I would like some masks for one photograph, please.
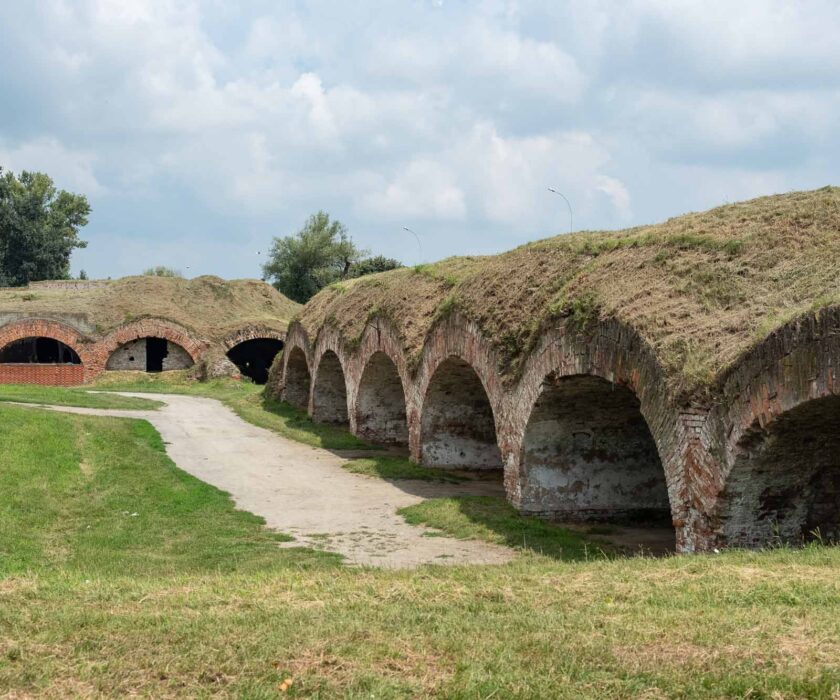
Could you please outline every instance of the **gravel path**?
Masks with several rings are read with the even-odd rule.
[[[127,393],[123,395],[155,399],[166,404],[156,411],[105,410],[63,407],[43,407],[78,414],[139,418],[147,420],[161,433],[169,456],[181,469],[229,493],[239,508],[262,516],[269,527],[296,537],[289,546],[309,546],[342,554],[348,563],[405,569],[424,564],[502,563],[514,557],[514,550],[486,543],[428,535],[429,529],[408,525],[395,511],[428,498],[465,494],[501,494],[500,485],[479,481],[456,485],[417,481],[390,481],[349,473],[341,466],[347,459],[324,449],[309,447],[247,423],[215,399],[187,396]]]

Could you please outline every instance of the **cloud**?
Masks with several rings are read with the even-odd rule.
[[[840,165],[830,154],[840,151],[840,56],[834,41],[840,30],[840,8],[828,0],[746,0],[736,6],[722,0],[635,0],[619,5],[607,0],[368,3],[343,4],[320,0],[290,6],[258,0],[245,6],[211,0],[52,0],[44,3],[0,3],[0,24],[15,28],[0,46],[0,166],[49,171],[61,186],[95,196],[89,248],[79,254],[90,273],[117,275],[131,262],[115,253],[116,235],[130,219],[131,238],[151,250],[176,236],[183,246],[206,245],[202,271],[238,276],[256,273],[251,260],[229,252],[256,240],[294,231],[310,212],[321,207],[349,223],[364,246],[401,255],[394,226],[422,222],[426,257],[502,249],[565,228],[566,208],[546,187],[557,187],[573,204],[576,227],[599,228],[646,222],[743,196],[840,181]]]
[[[18,173],[23,170],[44,172],[51,176],[57,187],[88,195],[99,195],[106,191],[94,173],[95,153],[68,149],[54,138],[44,138],[18,144],[12,148],[0,142],[0,164],[4,169]]]

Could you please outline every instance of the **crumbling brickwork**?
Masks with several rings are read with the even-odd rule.
[[[430,466],[488,467],[502,463],[508,499],[522,511],[548,516],[609,518],[637,510],[670,514],[679,551],[690,552],[730,545],[762,545],[779,538],[780,527],[790,541],[819,526],[822,537],[836,533],[840,473],[835,455],[840,452],[828,427],[838,424],[832,404],[814,401],[840,394],[835,374],[840,358],[840,312],[831,311],[783,328],[754,349],[713,390],[697,398],[672,396],[653,353],[632,329],[612,319],[577,328],[562,324],[547,330],[515,379],[503,379],[494,350],[472,322],[455,314],[437,324],[429,334],[419,360],[410,371],[393,324],[384,318],[370,321],[361,339],[348,346],[332,326],[322,327],[313,342],[297,323],[290,328],[279,389],[312,412],[319,379],[310,382],[309,370],[330,355],[330,386],[343,386],[351,430],[370,439],[387,438],[386,425],[400,425],[404,413],[412,459]],[[803,404],[809,407],[800,414],[792,411]],[[807,461],[808,469],[790,469]]]
[[[62,342],[77,354],[82,363],[74,369],[62,369],[65,364],[43,365],[44,370],[22,369],[26,365],[18,365],[6,370],[5,377],[15,377],[23,383],[29,383],[26,378],[31,378],[31,383],[49,383],[50,377],[54,378],[56,383],[82,383],[92,379],[107,369],[124,368],[145,369],[145,338],[162,338],[166,343],[166,353],[162,360],[162,370],[185,368],[191,366],[200,359],[207,347],[207,343],[195,339],[185,328],[161,319],[142,319],[125,324],[103,338],[84,334],[77,329],[59,321],[44,319],[22,318],[0,326],[0,349],[25,338],[50,338]]]

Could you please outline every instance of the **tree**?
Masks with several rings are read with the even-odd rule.
[[[354,278],[395,269],[402,267],[402,263],[395,259],[385,257],[380,255],[363,259],[353,264],[347,274],[347,278]]]
[[[149,268],[143,271],[143,276],[169,277],[174,278],[182,278],[182,273],[178,270],[161,265]]]
[[[310,217],[302,229],[292,236],[274,238],[268,261],[263,268],[264,278],[271,281],[278,290],[294,301],[305,303],[321,289],[332,282],[346,278],[352,267],[364,256],[364,252],[358,249],[349,238],[346,227],[337,220],[332,221],[326,212],[320,211]]]
[[[78,238],[79,229],[87,224],[91,206],[84,196],[57,189],[50,177],[42,173],[22,171],[19,178],[11,172],[4,173],[0,167],[0,285],[23,286],[32,281],[51,279],[69,279],[70,257],[74,249],[86,247],[87,243]]]

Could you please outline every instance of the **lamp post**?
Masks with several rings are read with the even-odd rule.
[[[547,187],[548,191],[560,196],[566,203],[569,210],[570,220],[570,226],[569,233],[572,233],[573,229],[573,214],[572,207],[568,199],[559,191],[551,187]]]
[[[422,252],[422,245],[419,237],[417,233],[409,227],[403,226],[403,230],[413,235],[416,241],[417,242],[421,260],[418,262],[422,262],[423,253]]]

